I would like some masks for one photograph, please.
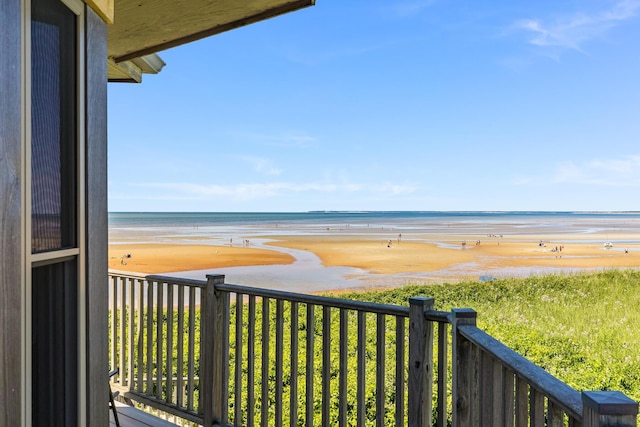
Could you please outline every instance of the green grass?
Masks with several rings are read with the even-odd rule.
[[[477,325],[519,353],[578,390],[619,390],[635,400],[640,400],[640,277],[640,271],[620,270],[592,274],[550,275],[527,278],[510,278],[489,282],[466,282],[454,284],[411,286],[386,291],[347,294],[340,296],[346,298],[406,305],[410,296],[426,296],[434,298],[436,309],[448,311],[453,308],[472,308],[478,312]]]
[[[640,271],[620,270],[593,274],[551,275],[520,279],[510,278],[489,282],[466,282],[454,284],[410,286],[384,291],[341,294],[341,298],[353,299],[406,306],[411,296],[433,297],[438,310],[449,311],[453,308],[472,308],[477,310],[479,327],[577,390],[619,390],[635,400],[640,400],[640,333],[636,328],[640,323]],[[302,305],[299,312],[298,334],[300,342],[298,367],[299,416],[300,426],[304,423],[303,405],[306,398],[304,384],[306,349],[304,345],[307,334],[313,331],[316,342],[314,351],[316,387],[314,391],[315,421],[321,423],[320,371],[322,358],[322,311],[317,309],[312,328],[305,322],[306,307]],[[376,343],[375,316],[368,314],[371,327],[367,326],[366,347],[366,412],[373,417],[375,404],[375,349]],[[390,419],[393,415],[393,346],[395,342],[391,316],[386,319],[387,376],[385,396],[389,397],[386,414]],[[262,351],[262,303],[256,306],[256,419],[260,419],[260,382]],[[339,335],[338,311],[333,310],[331,317],[331,389],[336,391],[339,373],[337,339]],[[292,368],[289,356],[290,330],[284,327],[284,402],[288,402]],[[348,356],[350,367],[355,361],[357,318],[353,311],[349,316]],[[273,361],[275,353],[275,303],[270,303],[269,359]],[[235,332],[235,305],[231,304],[231,365],[230,378],[234,378]],[[356,389],[355,369],[347,373],[349,405],[355,401]],[[269,362],[269,396],[274,396],[274,362]],[[286,326],[290,320],[290,303],[284,303],[283,318]],[[199,354],[199,326],[195,321],[195,355]],[[331,420],[335,421],[338,411],[335,401],[331,401]],[[242,351],[244,375],[247,368],[245,340]],[[154,374],[158,368],[166,376],[166,360],[159,366],[153,366]],[[163,317],[163,337],[168,337],[166,313]],[[274,401],[270,401],[268,418],[273,419]],[[171,329],[175,338],[178,328],[175,316]],[[189,326],[186,318],[181,330],[188,332]],[[243,313],[245,328],[247,320],[246,304]],[[177,353],[174,346],[174,369],[181,370],[175,366]],[[143,356],[155,358],[155,344],[152,354]],[[372,418],[367,420],[367,425],[375,425]],[[146,344],[147,334],[143,329],[142,335]],[[233,398],[228,409],[233,412]],[[188,347],[185,334],[185,352]],[[196,376],[200,367],[196,363]],[[200,313],[196,310],[197,321]]]

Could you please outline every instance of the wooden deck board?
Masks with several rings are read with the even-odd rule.
[[[117,409],[119,422],[121,427],[174,427],[177,425],[156,417],[150,414],[135,408],[116,401],[116,407]],[[109,411],[110,419],[110,427],[115,427],[115,423],[112,411]]]

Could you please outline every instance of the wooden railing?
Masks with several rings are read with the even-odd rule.
[[[444,312],[434,310],[432,298],[411,298],[408,306],[395,306],[227,284],[222,276],[208,276],[206,281],[110,272],[111,364],[121,372],[113,384],[128,398],[202,425],[263,426],[350,426],[447,426],[576,426],[635,425],[639,405],[618,392],[585,392],[581,394],[544,371],[475,326],[476,313],[468,308]]]
[[[111,271],[109,275],[110,288],[109,297],[109,342],[111,368],[118,368],[119,372],[112,380],[112,386],[120,389],[122,396],[196,423],[201,423],[200,362],[206,358],[202,351],[201,339],[207,334],[202,328],[206,326],[200,308],[207,282],[203,281],[122,273]]]

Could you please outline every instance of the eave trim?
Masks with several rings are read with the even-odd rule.
[[[245,18],[214,27],[210,29],[191,34],[186,36],[151,46],[113,58],[116,63],[126,61],[171,48],[207,37],[218,34],[267,19],[310,6],[315,5],[315,0],[296,0],[287,4],[273,8]]]

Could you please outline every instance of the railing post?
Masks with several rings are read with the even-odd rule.
[[[617,391],[590,391],[586,392],[582,392],[583,412],[583,427],[637,427],[638,403],[634,401],[622,393]]]
[[[230,317],[229,309],[230,301],[229,293],[216,290],[216,285],[224,283],[225,275],[207,275],[207,285],[202,294],[201,331],[201,344],[202,348],[201,373],[200,384],[204,409],[203,417],[204,425],[208,427],[217,424],[221,424],[227,420],[228,396],[228,378],[229,340],[228,336]]]
[[[432,389],[433,367],[433,322],[425,320],[425,313],[433,309],[434,298],[412,297],[409,301],[409,362],[408,385],[408,427],[424,427],[432,425]]]
[[[476,325],[477,313],[471,309],[453,309],[451,313],[452,335],[452,401],[453,405],[452,420],[453,427],[471,427],[479,425],[478,377],[478,365],[479,361],[478,352],[465,337],[459,333],[458,327],[462,325]]]

